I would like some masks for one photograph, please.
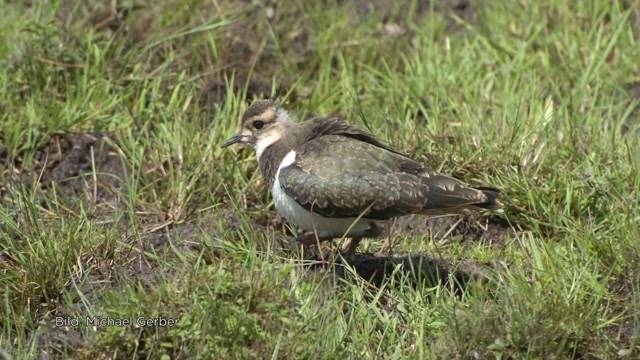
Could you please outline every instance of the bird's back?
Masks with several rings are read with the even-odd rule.
[[[414,213],[428,213],[456,212],[460,208],[471,206],[492,207],[495,200],[495,193],[473,188],[454,178],[437,174],[430,169],[385,145],[368,133],[354,128],[338,118],[310,120],[299,129],[304,134],[297,139],[305,139],[291,147],[296,154],[296,161],[280,173],[280,183],[284,190],[301,205],[325,216],[333,217],[364,216],[368,218],[382,219]]]

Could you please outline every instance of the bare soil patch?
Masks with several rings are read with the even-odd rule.
[[[125,172],[125,163],[116,146],[111,134],[103,133],[69,133],[53,135],[45,145],[39,149],[31,167],[20,169],[20,175],[23,185],[36,181],[41,189],[46,190],[55,188],[58,193],[69,199],[83,199],[88,201],[92,204],[105,204],[113,202],[122,186]]]
[[[123,187],[123,177],[126,172],[124,160],[115,144],[112,134],[106,133],[68,133],[52,135],[47,142],[38,149],[31,163],[25,164],[21,156],[9,157],[5,150],[0,147],[0,164],[4,170],[0,182],[0,197],[6,194],[10,186],[15,185],[31,186],[35,184],[36,188],[43,191],[52,191],[54,188],[62,200],[73,202],[80,199],[91,205],[102,204],[108,204],[111,208],[118,205],[111,203],[116,200],[118,192]]]

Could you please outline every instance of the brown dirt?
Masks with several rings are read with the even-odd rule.
[[[48,141],[38,149],[32,164],[23,164],[24,160],[19,154],[11,159],[0,145],[0,164],[5,171],[1,175],[0,180],[0,197],[6,194],[10,186],[21,184],[27,186],[36,185],[38,189],[46,191],[55,188],[57,192],[75,202],[79,198],[89,200],[92,204],[107,203],[115,199],[117,192],[122,186],[122,179],[125,173],[125,164],[111,135],[107,133],[69,133],[52,135]]]
[[[53,135],[46,144],[39,149],[31,167],[22,168],[17,164],[21,183],[30,184],[36,181],[41,189],[48,190],[55,188],[61,195],[71,200],[84,199],[93,204],[107,204],[115,200],[118,192],[123,184],[122,180],[125,173],[125,167],[124,162],[110,134],[104,133],[70,133]]]

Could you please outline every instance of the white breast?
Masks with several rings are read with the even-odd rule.
[[[355,225],[356,218],[328,218],[308,211],[301,206],[292,198],[283,191],[280,184],[279,179],[280,170],[289,166],[295,162],[296,155],[295,151],[290,151],[283,159],[275,176],[275,180],[271,190],[275,205],[278,211],[290,222],[304,230],[317,232],[319,237],[341,237],[351,228],[348,235],[352,235],[356,236],[368,230],[370,226],[365,219],[360,219]]]

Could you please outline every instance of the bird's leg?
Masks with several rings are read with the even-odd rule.
[[[394,229],[396,224],[397,224],[398,218],[394,218],[392,224],[390,224],[381,248],[381,253],[384,253],[391,254],[396,243],[392,238],[392,229]]]
[[[357,247],[360,243],[363,237],[374,238],[378,236],[382,233],[382,228],[375,224],[376,223],[371,223],[371,227],[367,230],[359,237],[354,237],[348,238],[343,241],[340,246],[340,252],[345,258],[350,257],[354,254]]]
[[[340,252],[343,257],[348,259],[348,258],[352,257],[355,252],[355,250],[361,241],[363,239],[360,237],[351,237],[353,238],[348,238],[343,241],[340,246]]]

